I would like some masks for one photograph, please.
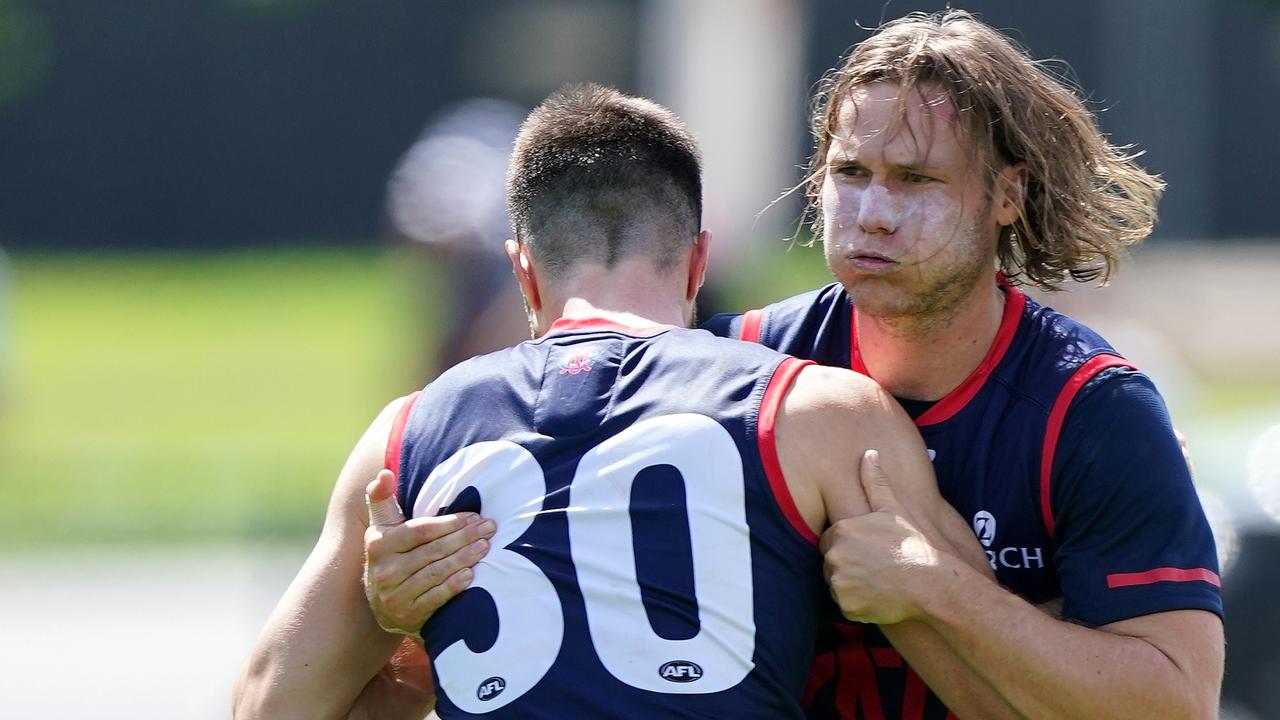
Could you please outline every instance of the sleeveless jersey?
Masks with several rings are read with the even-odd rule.
[[[717,338],[705,331],[668,328],[632,329],[597,320],[556,322],[546,337],[457,365],[420,392],[394,425],[386,464],[399,472],[399,501],[417,517],[472,510],[494,519],[498,529],[470,587],[435,613],[421,632],[435,675],[440,717],[599,718],[797,718],[825,592],[815,536],[800,518],[781,474],[773,441],[773,421],[785,390],[804,363],[756,345]]]
[[[1068,409],[1083,387],[1115,375],[1142,377],[1091,329],[1039,304],[1002,281],[1006,302],[998,334],[983,362],[962,384],[915,419],[932,458],[942,496],[971,524],[1001,585],[1035,603],[1063,597],[1063,617],[1095,626],[1162,610],[1196,608],[1221,614],[1214,544],[1162,406],[1152,411],[1163,458],[1171,476],[1151,478],[1153,488],[1113,489],[1056,483],[1065,459],[1055,455]],[[874,626],[845,622],[834,604],[829,605],[805,699],[810,718],[947,718],[951,715]],[[737,316],[716,316],[703,326],[717,333],[754,341],[795,356],[868,374],[858,351],[855,309],[839,283]],[[1144,492],[1159,493],[1170,510],[1142,507]],[[1080,497],[1090,493],[1116,495],[1100,499]],[[1118,478],[1097,478],[1090,483],[1120,482]]]

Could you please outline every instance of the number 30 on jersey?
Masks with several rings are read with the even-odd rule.
[[[571,483],[568,511],[570,551],[585,605],[590,639],[605,669],[617,679],[636,688],[668,694],[714,693],[736,686],[752,671],[755,639],[750,543],[746,519],[742,461],[732,437],[718,422],[699,414],[674,414],[640,421],[583,454]],[[489,441],[462,448],[432,471],[416,501],[413,516],[435,515],[469,486],[480,494],[485,514],[499,522],[489,555],[476,566],[473,585],[490,594],[498,616],[498,636],[491,648],[476,654],[460,639],[437,653],[434,660],[440,686],[454,704],[466,712],[485,713],[506,705],[532,689],[553,665],[564,637],[564,614],[555,587],[534,562],[509,548],[537,519],[548,491],[543,471],[530,451],[510,441]],[[632,484],[641,470],[658,465],[674,466],[684,479],[700,629],[691,639],[663,639],[650,627],[637,577],[629,510]]]

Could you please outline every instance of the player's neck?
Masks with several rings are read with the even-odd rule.
[[[859,350],[870,375],[894,396],[919,400],[939,400],[963,382],[981,363],[997,336],[1003,315],[1005,295],[994,282],[982,281],[962,299],[930,317],[896,318],[875,318],[859,312],[857,329]]]
[[[538,318],[541,332],[545,332],[552,322],[560,319],[571,320],[597,318],[633,327],[645,327],[659,325],[686,326],[689,321],[689,306],[668,274],[661,276],[648,272],[646,268],[618,268],[614,270],[579,274],[545,297],[546,303]]]

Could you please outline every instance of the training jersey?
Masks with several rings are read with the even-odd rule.
[[[929,449],[942,495],[972,526],[1001,585],[1035,603],[1063,598],[1063,617],[1092,627],[1169,609],[1201,609],[1221,614],[1215,545],[1162,400],[1150,381],[1091,329],[1036,302],[1002,280],[1005,303],[998,334],[983,361],[964,382],[935,404],[904,401]],[[834,620],[820,631],[814,668],[804,699],[811,718],[946,718],[947,710],[874,626],[844,622],[833,603],[827,609]],[[856,311],[843,287],[833,284],[745,314],[715,316],[704,327],[716,333],[754,341],[795,356],[868,374],[857,347]]]
[[[621,327],[601,320],[561,320],[543,338],[459,364],[422,390],[394,423],[386,465],[398,472],[400,503],[416,517],[475,510],[496,521],[497,531],[470,587],[435,613],[420,632],[434,668],[440,717],[549,718],[802,718],[801,697],[813,651],[813,641],[825,593],[816,537],[800,518],[781,472],[773,440],[773,422],[786,389],[805,363],[761,347],[690,329]]]

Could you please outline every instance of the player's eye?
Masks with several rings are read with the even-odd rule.
[[[921,184],[931,182],[935,179],[931,177],[919,173],[909,172],[904,175],[904,179],[909,183],[916,184]]]
[[[870,173],[865,167],[854,164],[836,166],[835,171],[838,174],[845,177],[858,178],[868,177]]]

